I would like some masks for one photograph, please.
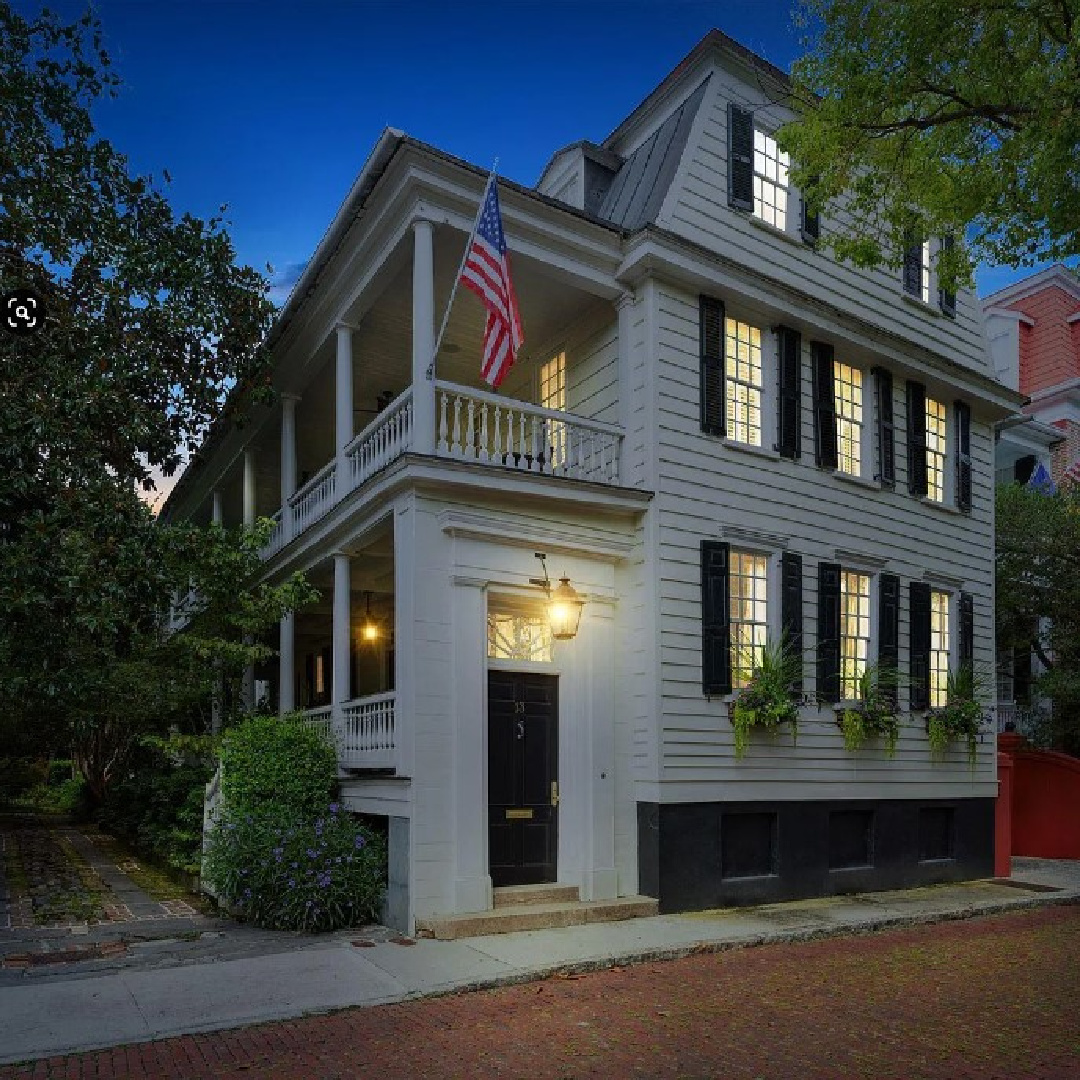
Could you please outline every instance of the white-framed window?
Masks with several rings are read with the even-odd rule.
[[[760,662],[768,636],[769,557],[765,554],[731,549],[729,565],[730,636],[732,688],[737,690],[747,685],[755,668]]]
[[[862,476],[862,450],[864,434],[864,383],[862,370],[834,359],[834,376],[833,380],[836,421],[837,453],[837,467],[839,471],[854,476]]]
[[[728,438],[754,446],[762,446],[762,399],[763,389],[761,332],[758,328],[731,318],[725,318],[725,386],[726,434]]]
[[[869,574],[851,570],[841,570],[840,649],[840,697],[844,700],[857,700],[860,696],[860,680],[866,669],[870,652],[871,636],[870,602],[871,588],[871,578]]]
[[[566,351],[559,351],[541,366],[539,378],[539,398],[542,407],[562,412],[566,412]],[[567,457],[567,431],[565,423],[561,421],[548,420],[547,427],[551,467],[556,468],[565,462]]]
[[[543,614],[516,612],[489,612],[487,619],[487,655],[489,659],[540,662],[550,662],[553,658],[553,640],[549,621]]]
[[[930,500],[941,503],[945,500],[947,449],[947,410],[943,403],[927,397],[925,402],[926,422],[926,450],[927,496]]]
[[[943,707],[947,702],[947,692],[950,658],[951,629],[950,624],[950,594],[945,591],[932,589],[930,595],[929,704],[931,708]]]
[[[754,215],[778,229],[786,231],[789,190],[788,183],[789,155],[784,151],[780,150],[774,138],[759,129],[754,130]]]

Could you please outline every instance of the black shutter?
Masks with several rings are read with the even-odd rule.
[[[731,693],[729,576],[729,546],[726,542],[703,540],[701,544],[702,614],[702,689],[705,696]]]
[[[804,195],[801,201],[801,234],[804,241],[812,245],[816,244],[820,234],[820,214],[816,211],[811,211]]]
[[[910,616],[910,704],[912,711],[929,707],[929,679],[931,624],[930,601],[930,585],[924,582],[911,582],[909,586]]]
[[[838,702],[840,691],[840,630],[841,598],[840,565],[831,563],[819,563],[818,578],[817,689],[819,699],[829,702]]]
[[[961,663],[972,664],[974,659],[974,616],[973,597],[970,593],[960,592],[960,625],[959,658]]]
[[[796,553],[784,552],[781,558],[781,616],[783,637],[789,650],[799,659],[798,678],[794,688],[801,693],[803,684],[802,662],[803,654],[802,581],[802,557]]]
[[[956,293],[939,287],[939,305],[941,310],[946,316],[955,317],[956,313]],[[948,252],[953,250],[955,242],[954,237],[946,234],[941,240],[942,252]]]
[[[907,381],[907,442],[908,486],[910,494],[925,496],[928,490],[926,444],[926,395],[924,385],[914,381]]]
[[[959,401],[955,402],[956,432],[956,506],[964,512],[970,512],[972,507],[972,477],[970,427],[970,407],[966,402]]]
[[[899,651],[899,614],[900,584],[898,576],[882,573],[879,577],[879,633],[878,664],[881,671],[894,674],[898,671]],[[888,679],[884,689],[895,706],[897,700],[897,687],[894,679]]]
[[[905,292],[921,299],[922,291],[922,241],[913,234],[909,234],[906,240],[903,261],[903,285]]]
[[[790,327],[778,326],[779,381],[778,451],[783,458],[799,459],[801,452],[801,335]]]
[[[877,478],[883,487],[893,488],[895,481],[895,439],[893,397],[893,382],[891,372],[880,367],[873,370],[875,382],[878,411],[877,418],[879,472]]]
[[[813,367],[813,397],[816,463],[821,467],[834,469],[838,466],[833,364],[834,350],[830,344],[815,341],[811,344]]]
[[[700,409],[701,429],[709,434],[725,436],[724,338],[724,305],[720,300],[702,295],[699,299],[700,331]]]
[[[753,150],[754,135],[753,112],[728,103],[728,185],[729,205],[735,208],[752,211],[754,206],[753,193]]]

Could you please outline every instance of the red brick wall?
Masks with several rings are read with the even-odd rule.
[[[1068,324],[1067,316],[1080,312],[1080,300],[1054,285],[1009,305],[1009,309],[1021,311],[1035,321],[1033,326],[1022,323],[1019,329],[1019,391],[1028,395],[1080,376],[1080,323]]]
[[[1059,420],[1053,424],[1065,437],[1063,441],[1051,449],[1051,474],[1056,484],[1060,485],[1065,470],[1071,463],[1080,459],[1080,423],[1069,420]]]

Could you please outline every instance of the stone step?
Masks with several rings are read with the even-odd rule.
[[[511,906],[531,904],[566,903],[580,902],[579,887],[546,883],[494,888],[493,893],[493,901],[495,909]]]
[[[649,897],[634,896],[590,902],[514,903],[486,912],[431,917],[417,920],[416,929],[417,935],[447,940],[503,933],[625,920],[656,915],[658,911],[658,901]]]

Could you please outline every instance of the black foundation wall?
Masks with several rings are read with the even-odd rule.
[[[661,912],[675,912],[876,890],[895,889],[993,876],[994,856],[994,799],[956,799],[948,800],[658,804],[638,803],[639,892],[659,899]]]

